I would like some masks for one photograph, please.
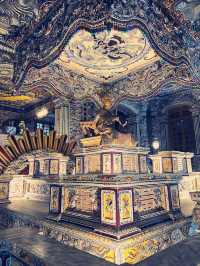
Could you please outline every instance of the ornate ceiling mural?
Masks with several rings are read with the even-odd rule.
[[[197,15],[195,20],[191,20],[184,14],[184,10],[177,7],[181,0],[97,0],[43,0],[32,0],[28,1],[22,0],[0,0],[0,89],[11,91],[18,89],[23,91],[28,82],[24,82],[24,88],[20,88],[26,75],[32,67],[46,71],[46,66],[51,64],[51,68],[61,64],[52,64],[56,60],[64,60],[67,69],[69,63],[79,68],[76,72],[103,83],[112,81],[111,87],[117,76],[123,79],[120,84],[124,84],[123,75],[129,73],[128,79],[135,80],[131,86],[132,94],[141,97],[154,94],[160,82],[152,82],[152,73],[164,82],[171,76],[166,73],[171,73],[172,79],[176,79],[180,82],[185,82],[185,76],[179,76],[178,71],[183,71],[187,73],[187,82],[198,85],[200,84],[200,20]],[[161,62],[160,73],[151,70],[158,66],[153,60],[150,65],[140,60],[152,59],[148,50],[150,46],[160,58],[169,64]],[[62,93],[68,89],[68,94],[75,95],[78,85],[73,88],[65,84],[59,88],[55,85],[56,81],[49,79],[56,93]],[[89,55],[88,50],[92,49],[93,58]],[[128,34],[136,36],[129,40]],[[91,41],[91,47],[87,43],[88,37]],[[95,88],[102,86],[93,82]],[[133,40],[140,40],[138,46]],[[78,81],[85,78],[79,75]],[[142,71],[139,67],[144,63]],[[139,89],[137,84],[144,86]],[[193,1],[186,0],[186,4]],[[76,75],[69,72],[69,76]],[[79,37],[80,32],[85,33]],[[171,68],[167,71],[161,69]],[[108,73],[103,68],[109,69]],[[37,77],[34,82],[39,82]],[[132,46],[130,54],[129,46]],[[91,72],[90,63],[93,67]],[[92,82],[88,79],[87,84]],[[37,76],[41,75],[39,70]],[[77,43],[77,39],[82,42]]]
[[[59,64],[53,63],[40,70],[34,69],[30,69],[28,73],[25,81],[21,88],[21,92],[24,93],[33,92],[39,88],[42,90],[47,91],[63,99],[70,98],[82,99],[87,98],[93,98],[97,103],[101,104],[100,97],[102,93],[112,94],[113,104],[119,101],[123,98],[133,98],[136,100],[144,99],[156,95],[161,90],[167,86],[175,87],[177,88],[186,86],[192,88],[197,88],[195,81],[191,78],[191,74],[186,66],[182,66],[176,67],[164,62],[162,63],[159,61],[134,72],[116,82],[100,84],[87,78],[82,75],[67,70]]]
[[[81,30],[74,34],[56,62],[66,69],[83,74],[83,75],[101,83],[110,82],[121,78],[131,72],[135,71],[160,59],[159,57],[150,46],[149,42],[140,29],[135,29],[125,32],[111,29],[95,33],[92,33],[85,30]]]

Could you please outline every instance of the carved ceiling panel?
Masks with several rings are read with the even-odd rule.
[[[131,72],[135,71],[160,59],[160,58],[151,47],[147,39],[142,32],[142,31],[136,28],[130,31],[107,30],[95,33],[92,33],[85,30],[81,30],[74,34],[56,62],[66,69],[82,74],[85,76],[101,83],[110,82],[121,78]]]
[[[28,1],[22,0],[0,0],[0,89],[10,91],[19,90],[28,71],[32,68],[42,69],[51,64],[50,68],[60,64],[52,64],[56,60],[61,60],[66,69],[71,69],[68,75],[72,76],[73,71],[100,82],[111,82],[130,74],[135,83],[130,86],[134,88],[132,93],[138,97],[143,97],[154,93],[160,82],[150,80],[154,75],[146,70],[156,65],[151,53],[154,50],[156,54],[166,62],[171,64],[169,73],[173,72],[172,77],[183,82],[185,78],[178,75],[178,69],[183,69],[189,76],[189,82],[200,85],[200,20],[197,16],[194,21],[188,19],[183,10],[176,8],[181,0],[128,0],[43,0],[32,0]],[[159,76],[157,69],[155,79],[170,79],[169,75],[163,70],[162,65]],[[69,87],[68,94],[76,95],[80,85]],[[60,88],[54,87],[54,92],[62,93],[67,90],[66,83]],[[146,82],[141,82],[142,78],[150,81],[148,89]],[[187,5],[196,0],[185,0]],[[76,84],[81,80],[77,77],[78,81],[68,81]],[[94,87],[103,87],[99,84],[94,83]],[[148,65],[146,59],[153,59]],[[57,83],[49,78],[52,84]],[[61,82],[66,78],[61,76]],[[199,5],[192,5],[197,9]],[[143,87],[137,88],[140,83]],[[80,32],[85,33],[79,37]],[[136,46],[136,40],[140,42]],[[129,46],[133,47],[130,52]],[[86,84],[91,83],[89,79]],[[88,52],[92,50],[92,55]],[[128,38],[129,33],[132,37]],[[136,75],[138,80],[134,79]],[[151,45],[152,49],[148,50]],[[121,87],[122,85],[115,85]]]

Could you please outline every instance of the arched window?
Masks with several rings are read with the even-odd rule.
[[[174,150],[186,152],[195,152],[196,145],[195,140],[194,127],[193,123],[192,114],[189,107],[187,106],[182,106],[171,109],[168,114],[168,130],[169,146],[170,150]]]
[[[81,113],[81,121],[86,121],[93,120],[95,117],[97,112],[97,108],[94,102],[90,101],[86,101],[88,102],[84,102],[82,105],[81,110],[82,108]]]

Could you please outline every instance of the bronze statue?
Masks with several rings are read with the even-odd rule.
[[[116,132],[115,125],[115,123],[117,123],[124,127],[127,125],[127,121],[124,123],[121,122],[119,116],[113,115],[110,110],[111,108],[111,102],[109,98],[105,97],[103,99],[103,107],[100,111],[96,116],[94,120],[95,121],[81,122],[80,126],[83,133],[85,137],[99,136],[103,136],[109,139],[114,137]]]

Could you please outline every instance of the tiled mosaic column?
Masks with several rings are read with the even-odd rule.
[[[70,132],[70,105],[68,101],[63,102],[58,100],[56,101],[55,102],[55,129],[57,133],[59,136],[67,134],[69,138]]]

